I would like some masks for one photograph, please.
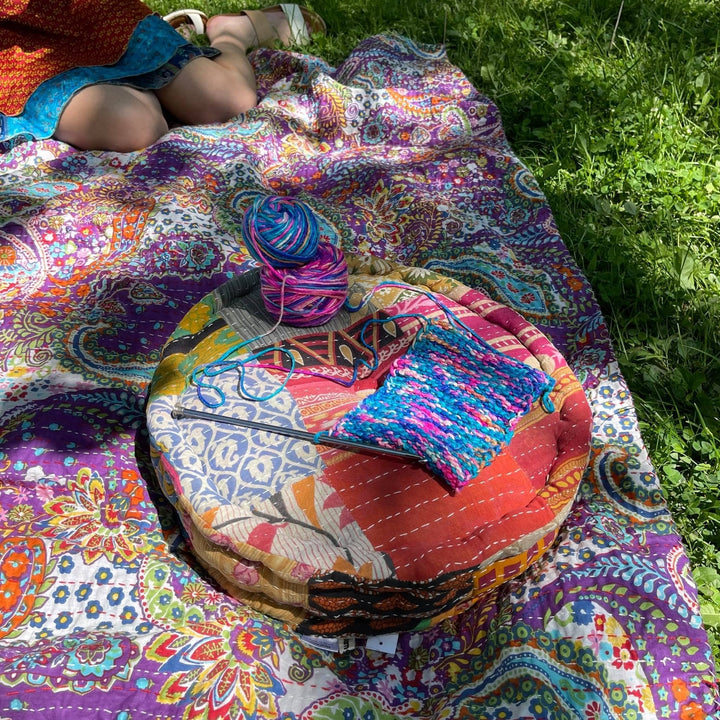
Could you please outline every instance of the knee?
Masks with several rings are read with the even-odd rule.
[[[127,104],[113,116],[105,131],[104,149],[119,152],[130,152],[143,149],[153,144],[169,130],[168,125],[160,107],[138,102],[134,104]]]
[[[220,102],[214,107],[210,118],[204,122],[216,123],[221,123],[226,122],[233,118],[246,112],[256,106],[257,102],[256,96],[252,94],[252,97],[241,97],[229,98],[224,102]]]
[[[198,58],[187,64],[169,84],[157,90],[156,94],[163,106],[181,122],[191,124],[205,124],[226,122],[232,118],[248,111],[257,104],[254,73],[243,52],[240,56],[231,52],[222,54],[215,59]]]
[[[134,92],[125,92],[118,88],[108,90],[97,85],[94,93],[87,92],[63,112],[54,135],[57,139],[84,150],[105,150],[121,152],[130,152],[142,149],[152,144],[168,131],[168,126],[159,103],[153,95]]]

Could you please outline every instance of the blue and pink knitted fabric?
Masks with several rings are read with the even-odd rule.
[[[509,444],[518,421],[541,396],[545,400],[556,383],[552,377],[496,350],[478,338],[432,323],[421,331],[411,349],[393,362],[383,385],[340,419],[330,433],[335,437],[364,441],[384,447],[404,450],[418,455],[432,472],[443,479],[456,491],[467,484]]]

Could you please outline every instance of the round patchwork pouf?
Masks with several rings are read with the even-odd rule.
[[[153,463],[164,490],[176,508],[198,559],[229,594],[304,633],[329,636],[368,635],[426,628],[464,609],[501,583],[521,573],[551,546],[572,503],[588,459],[592,415],[580,384],[551,342],[516,312],[445,276],[372,258],[349,256],[351,306],[370,294],[370,301],[357,312],[343,311],[326,325],[309,329],[277,325],[263,308],[257,270],[248,272],[221,286],[190,310],[168,342],[152,383],[147,409]],[[423,462],[367,450],[323,444],[324,434],[382,385],[395,360],[407,354],[422,324],[445,320],[449,313],[506,356],[542,371],[552,380],[550,397],[536,400],[514,425],[510,440],[464,484],[454,486]],[[452,435],[463,442],[469,431],[458,424]]]

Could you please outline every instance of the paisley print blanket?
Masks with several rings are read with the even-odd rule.
[[[255,52],[262,101],[256,109],[229,125],[175,129],[150,149],[132,154],[78,152],[54,141],[23,144],[0,155],[0,718],[125,720],[258,718],[370,720],[384,718],[574,718],[704,718],[718,711],[716,676],[688,563],[642,441],[629,392],[614,360],[606,328],[589,286],[564,246],[542,192],[507,143],[496,105],[480,94],[442,52],[395,36],[365,40],[337,69],[316,58],[269,50]],[[165,343],[188,309],[247,265],[238,234],[240,211],[257,192],[310,198],[331,221],[344,247],[449,275],[520,312],[553,341],[582,383],[595,416],[590,465],[556,543],[537,563],[469,609],[425,631],[402,633],[387,653],[358,641],[354,649],[336,653],[314,647],[279,622],[234,600],[211,581],[194,559],[172,508],[160,493],[149,459],[144,407],[147,389]]]

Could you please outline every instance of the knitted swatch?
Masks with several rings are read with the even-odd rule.
[[[556,383],[553,378],[462,333],[431,324],[417,336],[412,348],[392,364],[384,384],[339,420],[329,433],[335,437],[365,441],[385,447],[409,451],[421,457],[431,471],[443,479],[455,490],[464,486],[510,442],[517,422],[542,395],[545,399]]]

